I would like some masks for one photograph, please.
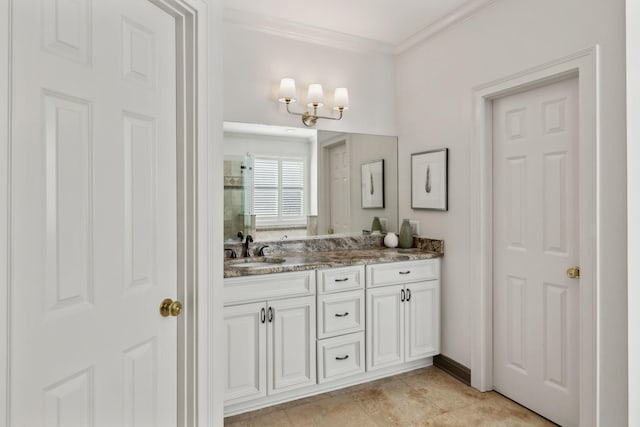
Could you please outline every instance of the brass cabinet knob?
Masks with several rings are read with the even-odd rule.
[[[571,267],[566,270],[567,277],[572,279],[576,279],[580,277],[580,267],[578,266],[573,266],[575,267]]]
[[[183,307],[181,301],[174,301],[169,298],[165,298],[162,302],[160,306],[160,313],[163,317],[174,316],[174,317],[180,315]]]

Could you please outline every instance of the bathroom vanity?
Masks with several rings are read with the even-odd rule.
[[[358,249],[310,250],[293,252],[277,251],[267,256],[225,261],[224,302],[226,358],[225,397],[225,416],[232,415],[408,371],[432,364],[432,357],[440,352],[440,252],[415,249],[390,249],[375,246]]]

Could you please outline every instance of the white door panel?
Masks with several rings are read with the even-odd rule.
[[[578,140],[577,125],[577,79],[571,79],[495,100],[493,109],[494,149],[493,166],[494,198],[493,202],[494,220],[494,381],[495,389],[562,425],[578,425],[578,304],[579,281],[567,278],[566,269],[578,264],[579,257],[577,178]]]
[[[270,395],[289,390],[315,384],[316,380],[316,350],[315,333],[316,327],[315,296],[269,301],[267,318],[268,324],[267,338],[268,352],[268,387]]]
[[[330,183],[330,227],[337,233],[345,233],[351,231],[350,216],[350,168],[347,142],[332,146],[328,151],[329,155]]]
[[[146,0],[85,1],[46,1],[26,0],[14,3],[14,30],[15,56],[12,173],[12,290],[12,417],[15,425],[150,426],[177,425],[177,319],[160,317],[159,304],[165,297],[177,298],[177,255],[175,27],[173,18]]]
[[[226,347],[225,353],[226,361],[225,404],[237,403],[265,396],[267,392],[266,383],[267,334],[266,329],[266,303],[256,303],[225,307],[225,311]]]
[[[367,371],[403,363],[405,347],[405,320],[404,316],[405,305],[401,298],[404,291],[404,285],[390,286],[370,289],[366,289],[366,301],[367,319],[366,332],[367,336],[366,345],[367,349],[366,354]]]
[[[426,282],[411,283],[406,285],[405,318],[406,335],[405,340],[405,361],[407,362],[438,354],[440,350],[440,285],[438,280]]]

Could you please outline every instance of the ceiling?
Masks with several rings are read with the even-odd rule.
[[[458,15],[458,19],[487,3],[487,0],[326,0],[320,2],[306,0],[223,0],[227,11],[241,12],[267,18],[274,22],[280,21],[284,24],[300,24],[349,36],[361,38],[392,46],[401,45],[425,30],[438,25],[439,22],[450,20],[453,15]]]

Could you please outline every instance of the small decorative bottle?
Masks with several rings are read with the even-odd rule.
[[[413,238],[411,225],[408,219],[403,219],[403,221],[400,229],[399,240],[399,248],[409,248],[413,247]]]
[[[382,228],[380,220],[378,216],[374,216],[373,219],[371,227],[371,230],[372,234],[380,234],[382,230]]]

